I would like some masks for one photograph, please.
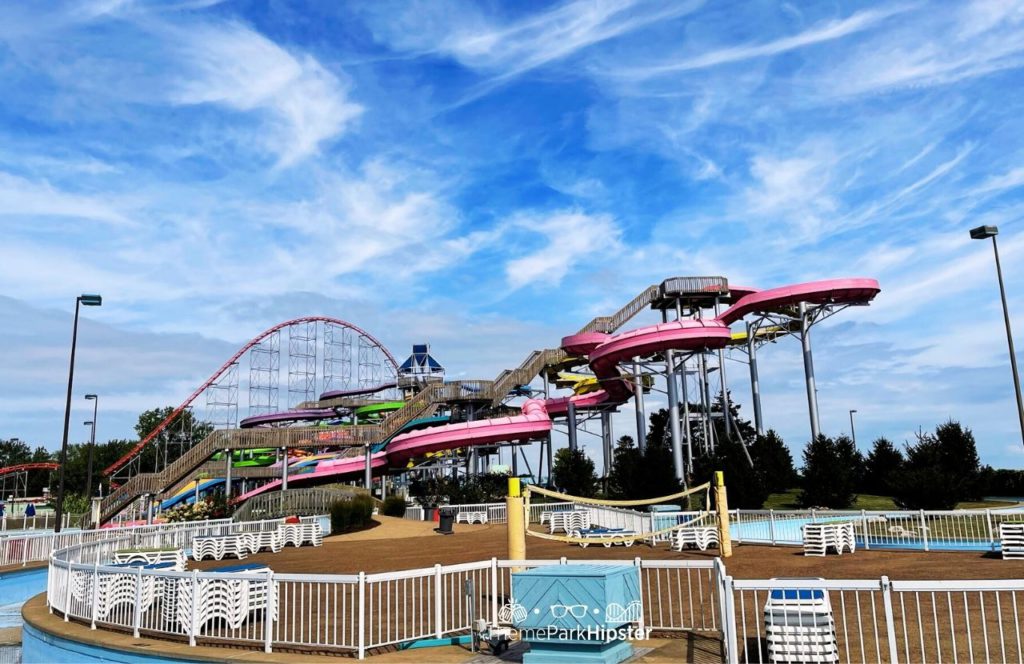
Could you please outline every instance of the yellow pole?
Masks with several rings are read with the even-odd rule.
[[[525,524],[520,478],[511,476],[508,481],[508,495],[506,499],[508,560],[522,560],[526,559]]]
[[[724,480],[724,473],[721,471],[716,471],[714,475],[714,490],[718,523],[718,530],[720,546],[720,551],[723,558],[731,557],[732,551],[729,524],[729,518],[726,488]]]

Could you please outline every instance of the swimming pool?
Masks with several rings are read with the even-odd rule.
[[[927,537],[927,544],[916,525],[908,523],[904,515],[891,515],[888,528],[899,528],[905,534],[890,534],[870,533],[866,546],[863,535],[863,523],[861,515],[846,515],[808,517],[760,518],[730,523],[730,535],[736,542],[790,545],[802,545],[802,526],[809,523],[838,522],[855,522],[857,533],[855,540],[858,548],[873,549],[964,551],[1001,551],[998,539],[993,541],[977,532],[954,538],[946,537]],[[882,517],[873,515],[867,518],[877,519]],[[908,524],[906,529],[900,524]]]

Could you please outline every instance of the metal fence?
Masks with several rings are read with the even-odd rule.
[[[163,529],[153,532],[131,532],[106,540],[70,545],[51,558],[48,583],[48,604],[67,620],[72,618],[99,627],[129,631],[134,635],[177,636],[191,643],[225,641],[244,643],[270,651],[275,647],[354,652],[361,658],[370,650],[424,638],[435,638],[468,633],[475,618],[497,623],[500,608],[511,601],[511,571],[546,565],[579,564],[586,561],[550,560],[491,560],[378,574],[334,575],[299,575],[258,571],[249,573],[175,572],[110,566],[114,553],[123,548],[186,546],[194,536],[275,527],[279,520]],[[713,561],[649,561],[637,560],[599,561],[602,565],[619,564],[636,568],[640,583],[643,625],[660,631],[715,631],[719,629],[721,576]]]
[[[930,550],[999,550],[999,523],[1024,521],[1024,513],[986,509],[981,510],[913,511],[769,510],[730,510],[730,536],[736,542],[796,545],[802,544],[802,528],[803,524],[835,521],[852,522],[855,527],[857,545],[866,549],[876,548]]]
[[[891,581],[884,576],[877,580],[735,580],[727,576],[724,581],[726,622],[723,639],[728,662],[825,661],[860,662],[1024,662],[1022,623],[1024,608],[1024,580],[976,581]]]

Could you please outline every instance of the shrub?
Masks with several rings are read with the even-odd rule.
[[[820,434],[817,439],[810,441],[804,451],[803,489],[798,497],[798,504],[803,507],[827,507],[835,509],[848,508],[854,501],[856,497],[855,491],[861,483],[863,459],[850,438],[842,435],[834,439]]]
[[[339,500],[332,504],[330,512],[333,533],[341,533],[364,528],[371,522],[374,504],[371,497],[363,495],[359,495],[347,500]]]
[[[385,499],[381,513],[387,516],[400,518],[404,517],[406,510],[406,502],[404,498],[399,496],[390,496]]]
[[[906,509],[953,509],[958,502],[979,497],[980,462],[973,433],[956,422],[950,421],[937,427],[935,433],[919,433],[917,444],[907,445],[905,462],[897,477],[894,493],[895,504]]]

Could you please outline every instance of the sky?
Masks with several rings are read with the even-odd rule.
[[[1024,468],[991,246],[969,239],[969,227],[997,224],[1012,322],[1024,332],[1024,3],[1011,1],[854,3],[577,1],[527,2],[366,1],[341,3],[97,0],[0,4],[0,435],[56,448],[60,443],[74,297],[83,291],[103,294],[103,307],[82,310],[71,438],[85,440],[86,391],[101,394],[100,439],[129,436],[138,411],[179,403],[242,344],[272,324],[300,315],[331,315],[368,329],[402,358],[412,343],[427,341],[452,378],[488,378],[626,302],[646,286],[676,275],[724,275],[734,283],[764,288],[831,277],[873,276],[883,287],[873,306],[847,310],[815,329],[813,338],[823,431],[846,434],[855,407],[859,446],[882,434],[900,443],[952,417],[974,430],[984,463]],[[799,343],[785,338],[760,354],[765,419],[797,453],[809,436]],[[746,368],[730,364],[731,384],[744,415],[750,414]],[[629,434],[630,405],[616,418],[616,430]]]

